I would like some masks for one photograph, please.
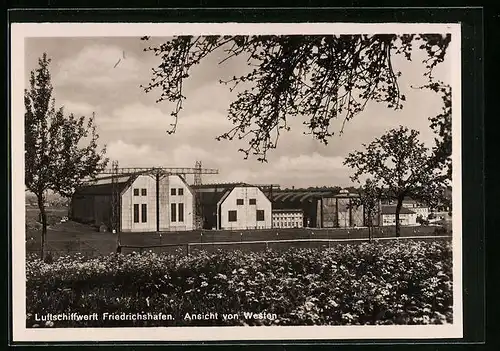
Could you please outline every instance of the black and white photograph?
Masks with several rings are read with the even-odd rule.
[[[459,24],[372,24],[350,23],[255,24],[33,23],[12,25],[12,78],[13,238],[13,329],[15,338],[22,341],[122,341],[406,339],[462,338],[461,243],[461,37]]]

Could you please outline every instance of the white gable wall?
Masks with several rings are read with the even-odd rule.
[[[249,229],[267,229],[272,227],[272,221],[271,202],[258,187],[236,187],[224,198],[223,198],[219,208],[220,229],[232,230]],[[264,221],[257,221],[257,210],[264,210]],[[229,221],[229,211],[236,211],[237,215],[236,221]],[[255,199],[257,204],[250,204],[250,199]],[[238,199],[244,200],[242,205],[237,204]]]
[[[121,218],[121,231],[143,232],[156,230],[156,182],[153,176],[146,175],[139,175],[134,181],[130,187],[128,187],[122,195]],[[135,204],[139,205],[139,211],[138,222],[134,222],[134,206]],[[143,204],[146,205],[146,220],[144,223],[142,214],[143,210]],[[134,189],[139,189],[139,196],[134,195]],[[142,195],[142,189],[146,189],[146,196]]]
[[[168,204],[167,208],[163,208],[162,211],[167,214],[168,220],[168,226],[163,226],[161,230],[178,231],[194,230],[194,224],[193,210],[194,206],[194,196],[187,184],[177,175],[169,176],[168,193]],[[183,218],[179,218],[179,206],[183,207]],[[175,213],[172,214],[172,206],[175,206]],[[179,189],[182,189],[182,195],[179,195]],[[172,194],[172,189],[175,189],[175,195]],[[174,214],[175,214],[175,221],[174,218]]]
[[[156,211],[156,180],[154,176],[144,175],[140,175],[133,183],[130,187],[126,189],[122,195],[121,212],[121,230],[125,232],[151,232],[157,230]],[[177,175],[161,176],[159,183],[159,205],[160,231],[185,231],[194,229],[193,211],[194,203],[194,197],[188,185]],[[134,222],[134,204],[139,204],[139,223]],[[146,222],[142,222],[142,204],[146,204],[147,215]],[[184,212],[183,221],[179,221],[179,204],[183,204]],[[175,209],[176,220],[172,222],[171,204],[175,204],[176,210]],[[139,189],[139,195],[134,197],[134,189]],[[176,195],[171,195],[171,188],[174,188]],[[142,196],[142,189],[146,189],[146,196]],[[179,189],[182,189],[183,194],[179,196]]]

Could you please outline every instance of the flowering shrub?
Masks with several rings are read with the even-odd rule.
[[[104,326],[259,325],[344,325],[387,324],[439,324],[452,322],[452,251],[450,242],[402,241],[387,241],[370,243],[337,245],[326,250],[304,249],[291,249],[285,252],[271,251],[251,253],[236,251],[201,252],[190,256],[158,255],[151,253],[124,255],[118,254],[88,259],[80,255],[61,257],[49,264],[32,257],[27,261],[27,327],[39,326],[72,327]],[[63,313],[101,314],[106,313],[162,313],[171,315],[173,320],[104,320],[40,322],[34,316]],[[243,318],[224,320],[221,315],[245,312],[276,314],[277,318]],[[206,320],[184,319],[186,313],[211,313],[218,313],[219,318]]]

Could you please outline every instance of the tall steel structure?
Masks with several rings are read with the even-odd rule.
[[[202,167],[202,161],[196,161],[195,164],[195,169],[200,170],[194,174],[194,185],[201,185],[202,183],[201,171]]]
[[[156,226],[158,232],[160,227],[159,218],[159,183],[161,178],[170,175],[179,175],[183,177],[187,174],[201,175],[202,174],[217,174],[220,172],[216,169],[208,169],[201,168],[201,161],[198,167],[193,168],[171,167],[132,167],[120,168],[117,161],[112,161],[112,168],[104,170],[101,174],[105,175],[106,174],[112,176],[112,219],[111,219],[113,230],[118,233],[120,232],[119,223],[120,195],[118,184],[118,177],[121,175],[148,175],[153,177],[156,181],[156,215],[157,221]],[[199,202],[195,195],[195,208],[197,208]]]

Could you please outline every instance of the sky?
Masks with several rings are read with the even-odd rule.
[[[425,83],[423,59],[425,53],[416,50],[412,62],[397,58],[393,63],[394,69],[401,71],[400,90],[407,100],[402,110],[394,111],[379,103],[369,101],[364,111],[346,124],[342,135],[336,133],[325,146],[310,135],[303,135],[306,130],[302,123],[305,117],[289,119],[291,131],[281,134],[277,149],[269,151],[267,163],[262,163],[251,157],[246,160],[238,148],[246,146],[244,141],[216,141],[216,137],[230,129],[232,125],[227,116],[228,105],[236,96],[225,86],[219,84],[219,80],[241,74],[247,69],[243,60],[233,60],[218,66],[220,60],[217,54],[208,57],[192,70],[191,77],[186,81],[184,93],[187,97],[178,120],[177,132],[172,135],[166,133],[172,121],[170,114],[173,106],[167,102],[155,103],[161,92],[156,90],[146,94],[140,85],[146,85],[152,77],[151,69],[162,62],[151,52],[143,52],[146,46],[165,42],[168,38],[152,38],[148,43],[136,37],[122,37],[62,38],[25,38],[25,78],[27,84],[30,71],[37,68],[39,58],[45,52],[52,61],[50,66],[56,106],[64,106],[66,112],[90,117],[94,113],[99,135],[99,146],[106,146],[108,158],[119,161],[120,167],[194,167],[196,161],[201,159],[203,167],[219,169],[219,175],[203,175],[203,183],[228,182],[245,182],[263,184],[278,184],[282,187],[337,186],[352,186],[349,176],[354,172],[342,164],[349,152],[363,149],[362,144],[370,142],[390,129],[403,125],[420,131],[420,138],[430,149],[433,145],[434,135],[429,127],[428,117],[437,115],[442,109],[440,96],[432,92],[411,88]],[[451,65],[445,60],[434,72],[437,78],[450,83]],[[333,122],[333,131],[341,130],[342,120]]]

